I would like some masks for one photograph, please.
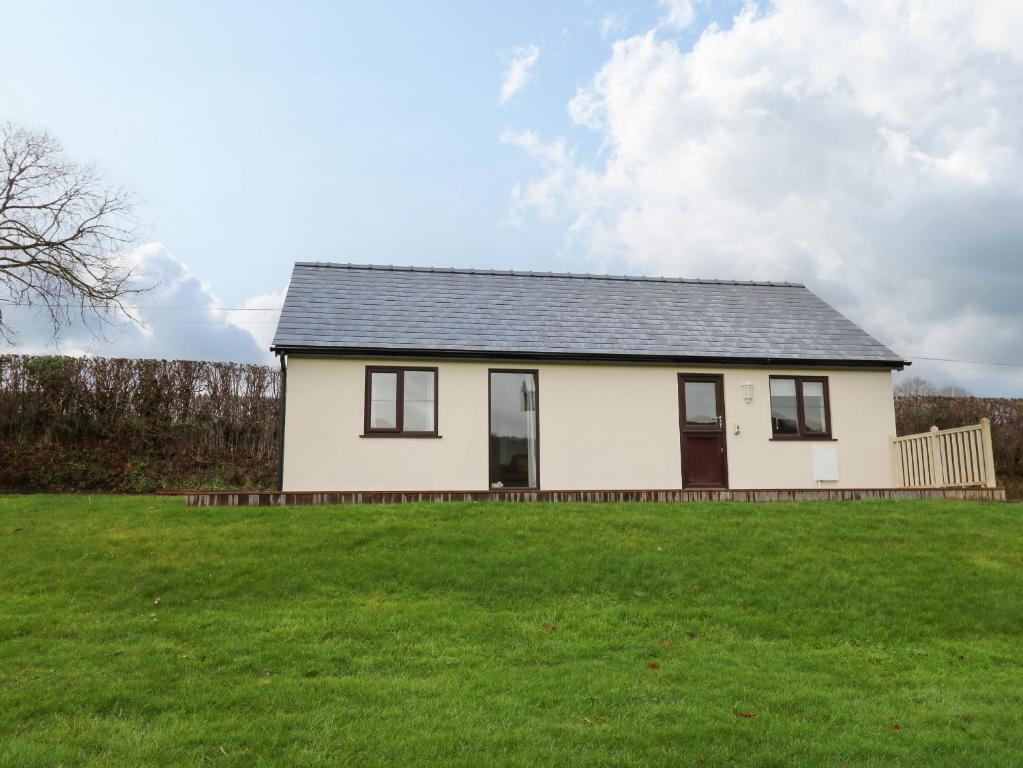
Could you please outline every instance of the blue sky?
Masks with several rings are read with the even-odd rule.
[[[7,67],[0,118],[47,129],[79,160],[93,162],[138,194],[142,261],[160,275],[164,287],[141,301],[206,307],[200,315],[168,310],[146,314],[147,332],[94,340],[65,333],[62,351],[264,359],[272,312],[232,313],[222,307],[274,306],[295,259],[800,280],[905,355],[1023,362],[1019,206],[1023,127],[1018,88],[1023,56],[1006,9],[990,4],[764,3],[754,9],[732,1],[447,3],[10,3],[4,10],[5,51]],[[986,392],[1011,393],[1023,387],[1019,368],[919,362],[916,372]],[[515,60],[536,52],[522,85],[502,104],[499,96]],[[28,329],[18,344],[28,352],[45,339]]]
[[[101,3],[13,3],[3,13],[8,29],[46,30],[46,47],[33,33],[4,43],[20,74],[4,83],[4,118],[50,129],[74,157],[97,162],[112,177],[139,192],[144,239],[161,242],[211,284],[228,304],[285,285],[295,259],[310,259],[547,269],[564,254],[558,232],[507,227],[509,188],[532,171],[531,158],[498,140],[504,129],[524,127],[566,128],[565,103],[605,60],[611,43],[600,32],[605,10],[597,3],[273,3],[259,2]],[[544,88],[525,87],[504,107],[497,102],[502,75],[515,48],[532,44],[542,51],[534,73]],[[640,4],[627,13],[637,27],[652,21],[657,6]]]

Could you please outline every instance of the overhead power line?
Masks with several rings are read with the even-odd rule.
[[[1023,363],[1017,362],[993,361],[965,360],[959,359],[936,357],[916,356],[908,355],[907,358],[911,360],[918,360],[980,365],[984,365],[1008,367],[1023,367]]]
[[[235,307],[213,306],[175,305],[130,305],[124,304],[123,309],[140,310],[179,311],[217,311],[240,312],[280,312],[284,307]],[[912,360],[949,363],[1023,368],[1023,362],[970,360],[942,357],[915,355],[906,355],[907,359]],[[45,305],[41,303],[13,302],[0,299],[0,304],[10,307],[44,309]],[[223,321],[188,321],[187,324],[204,325],[220,325]],[[247,321],[245,325],[274,325],[276,321]],[[54,306],[77,308],[78,304],[62,303],[55,303]]]
[[[282,307],[238,307],[216,306],[172,305],[135,305],[123,304],[119,307],[124,309],[147,310],[194,311],[281,311]],[[11,307],[43,309],[48,305],[41,302],[32,303],[22,302],[12,302],[0,300],[0,304]],[[77,309],[80,305],[75,303],[53,302],[50,306],[65,308]],[[104,308],[112,310],[119,308],[112,305]]]

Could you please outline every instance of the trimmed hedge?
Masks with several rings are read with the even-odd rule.
[[[1023,476],[1023,399],[938,396],[933,395],[896,396],[895,403],[897,430],[900,435],[926,432],[932,425],[943,429],[976,424],[985,416],[991,420],[993,446],[996,469],[999,479]]]
[[[280,373],[270,366],[186,361],[136,360],[111,358],[1,355],[0,360],[0,489],[11,491],[109,491],[138,492],[187,487],[261,489],[273,487],[276,477]]]

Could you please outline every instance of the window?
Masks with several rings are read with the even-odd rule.
[[[364,429],[365,436],[396,436],[429,437],[437,436],[437,368],[389,367],[370,366],[366,368],[366,395]]]
[[[700,380],[690,376],[689,380],[684,381],[683,400],[685,408],[685,426],[690,429],[697,428],[705,428],[720,429],[722,425],[719,403],[719,382],[712,380]]]
[[[530,370],[490,370],[489,459],[490,488],[538,488],[538,389],[537,372]]]
[[[831,439],[830,410],[827,379],[822,377],[771,377],[770,382],[771,417],[773,434],[776,439]]]

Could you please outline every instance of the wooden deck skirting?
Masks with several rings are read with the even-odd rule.
[[[256,492],[192,491],[162,492],[166,495],[185,495],[187,507],[233,506],[270,506],[432,502],[538,502],[569,503],[580,502],[603,503],[642,502],[678,503],[708,501],[759,502],[796,502],[901,499],[942,499],[999,502],[1006,501],[1005,489],[993,488],[922,489],[918,488],[867,488],[863,489],[758,489],[736,490],[596,490],[408,491]]]

